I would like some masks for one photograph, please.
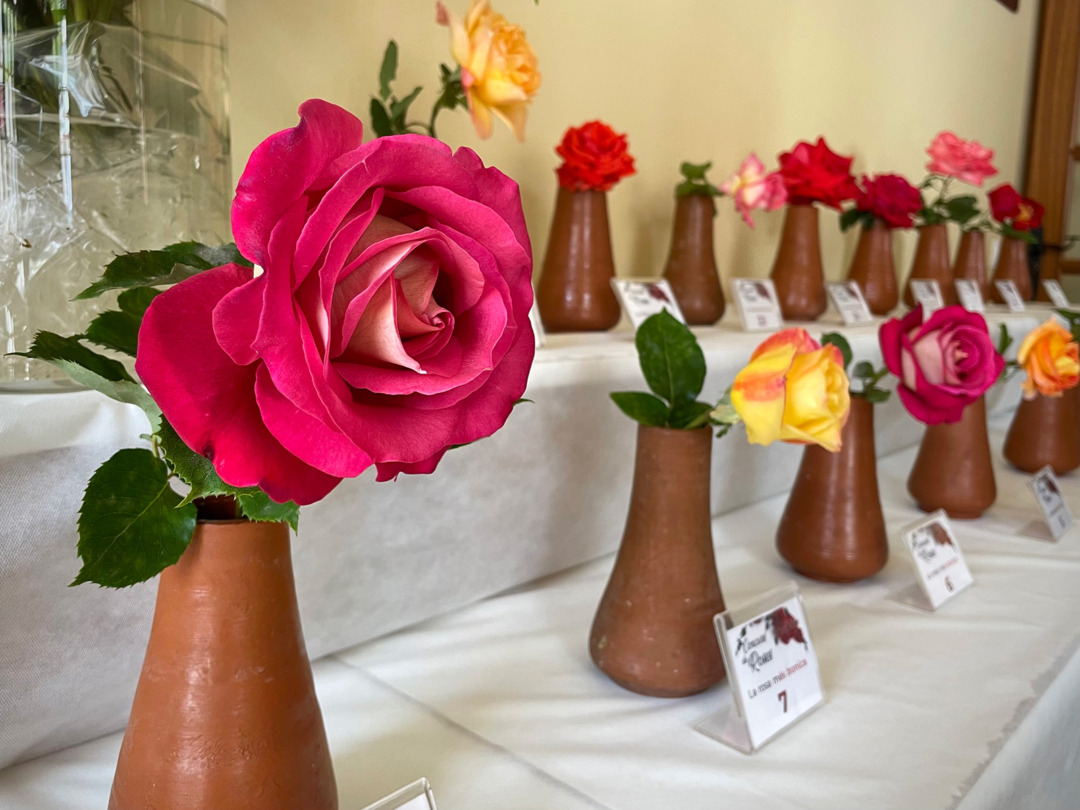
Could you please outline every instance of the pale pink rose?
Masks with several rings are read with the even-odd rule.
[[[943,131],[936,136],[926,151],[931,158],[926,168],[932,173],[952,177],[975,186],[981,187],[984,179],[997,173],[997,169],[992,165],[994,152],[974,140],[966,141],[949,131]]]
[[[720,190],[733,199],[736,209],[751,228],[755,226],[749,212],[756,209],[772,211],[782,207],[787,200],[787,192],[779,172],[766,173],[764,166],[755,153],[751,153],[734,173],[720,186]]]

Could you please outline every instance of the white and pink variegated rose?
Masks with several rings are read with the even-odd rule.
[[[737,211],[740,213],[747,225],[754,228],[754,223],[750,215],[751,211],[758,209],[769,211],[777,210],[787,202],[787,192],[782,178],[778,172],[767,173],[764,166],[755,153],[751,153],[740,166],[719,188],[724,194],[732,197]]]
[[[362,142],[362,123],[345,109],[315,99],[300,106],[300,125],[267,138],[253,153],[240,180],[232,211],[233,234],[240,252],[263,270],[262,274],[234,263],[203,272],[159,294],[147,311],[140,334],[136,368],[169,423],[192,449],[210,459],[224,482],[239,487],[258,485],[274,500],[306,504],[320,499],[342,480],[375,465],[379,481],[406,473],[431,473],[448,448],[486,437],[501,427],[524,391],[535,348],[530,322],[532,258],[517,184],[464,147],[456,152],[427,136],[403,135]]]

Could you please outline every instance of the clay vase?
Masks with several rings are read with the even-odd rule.
[[[883,568],[888,558],[888,542],[877,482],[874,431],[874,405],[863,397],[853,396],[848,420],[843,429],[841,451],[832,453],[816,445],[806,445],[796,479],[777,531],[776,541],[779,554],[799,573],[813,579],[829,582],[852,582],[872,576]]]
[[[995,502],[996,488],[987,434],[985,400],[981,397],[965,408],[960,422],[927,426],[913,467],[907,482],[909,492],[923,511],[928,512],[944,509],[951,519],[976,519]]]
[[[557,195],[553,220],[541,277],[537,287],[537,304],[544,327],[548,332],[603,331],[615,327],[620,317],[620,308],[610,282],[615,277],[605,192],[593,190],[575,191],[560,187]]]
[[[717,574],[711,533],[710,470],[713,439],[712,429],[680,430],[639,425],[634,478],[627,522],[614,567],[595,616],[590,635],[590,655],[597,666],[617,684],[633,692],[658,697],[681,697],[699,693],[724,679],[724,668],[713,626],[713,617],[725,609]]]
[[[872,225],[862,229],[847,279],[858,282],[871,313],[880,315],[889,314],[899,303],[898,283],[893,255],[892,232],[884,222],[875,219]]]
[[[1022,300],[1027,301],[1032,299],[1032,286],[1028,258],[1028,245],[1025,241],[1009,237],[1003,237],[998,261],[993,277],[990,294],[991,298],[995,303],[1004,304],[1005,302],[996,287],[996,281],[1013,281],[1016,285]]]
[[[1004,443],[1004,457],[1015,467],[1025,472],[1034,473],[1049,464],[1058,476],[1080,468],[1080,387],[1072,387],[1058,397],[1047,397],[1037,393],[1034,399],[1023,399],[1015,413]]]
[[[953,269],[953,279],[965,279],[975,281],[978,285],[984,301],[989,300],[990,288],[986,264],[986,252],[984,234],[978,230],[962,232],[956,259]]]
[[[950,261],[947,229],[945,224],[921,225],[915,255],[910,275],[904,291],[904,302],[909,308],[917,305],[911,291],[910,284],[911,279],[921,279],[934,280],[938,282],[945,305],[956,304],[956,296],[952,281],[952,269]]]
[[[818,210],[813,204],[795,204],[787,207],[779,248],[770,275],[776,288],[783,317],[787,320],[806,321],[816,320],[826,310],[827,304],[821,255]]]
[[[719,321],[725,311],[725,301],[713,252],[713,220],[716,206],[709,195],[691,194],[677,198],[670,254],[663,274],[670,284],[687,323],[691,325],[710,325]]]
[[[335,779],[298,614],[290,555],[289,532],[287,525],[229,520],[198,523],[190,545],[177,564],[162,571],[150,639],[112,786],[108,810],[209,810],[298,810],[336,810],[338,803]]]

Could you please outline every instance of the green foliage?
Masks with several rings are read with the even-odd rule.
[[[711,161],[703,164],[694,164],[684,161],[680,166],[680,171],[684,178],[682,182],[676,186],[676,197],[683,197],[693,195],[699,195],[713,197],[718,197],[723,195],[722,191],[707,180],[706,173],[712,166]]]
[[[645,425],[681,429],[693,429],[709,424],[712,405],[696,400],[704,385],[706,369],[704,355],[689,329],[665,310],[648,318],[638,329],[635,340],[642,372],[652,393],[636,392],[616,392],[611,395],[613,400],[628,416]]]
[[[854,208],[850,208],[842,213],[839,219],[839,223],[841,231],[846,231],[857,224],[861,224],[865,227],[870,228],[873,224],[874,218],[871,213]]]
[[[961,226],[965,225],[980,213],[976,198],[970,195],[965,195],[952,198],[943,202],[944,207],[947,214],[947,218]]]
[[[136,405],[145,412],[151,424],[151,430],[155,431],[160,423],[161,411],[147,391],[132,378],[122,363],[97,353],[81,344],[77,336],[65,337],[41,330],[36,336],[33,344],[28,352],[18,354],[47,362],[59,368],[75,381],[100,392],[117,401]]]
[[[1035,234],[1028,230],[1020,230],[1007,223],[997,223],[996,228],[1002,237],[1015,239],[1026,242],[1029,244],[1037,244],[1037,238]]]
[[[418,86],[400,100],[394,93],[392,85],[397,79],[399,55],[397,43],[391,39],[387,45],[379,71],[379,94],[371,98],[369,107],[372,129],[377,137],[419,132],[435,137],[435,122],[440,110],[467,106],[461,81],[460,69],[452,70],[444,64],[440,65],[440,91],[433,107],[430,119],[427,123],[408,120],[411,106],[422,91],[422,86]]]
[[[233,244],[218,246],[209,246],[196,242],[185,242],[168,246],[159,250],[134,252],[121,255],[113,259],[107,266],[102,278],[75,296],[75,300],[95,298],[108,290],[171,285],[209,269],[231,263],[252,267],[251,263],[242,256]]]
[[[875,404],[887,401],[891,395],[890,391],[880,388],[878,384],[888,373],[887,368],[875,369],[871,363],[864,361],[856,363],[849,376],[851,380],[858,383],[858,389],[852,388],[850,392],[852,396],[860,396]]]
[[[225,483],[216,472],[211,461],[195,452],[185,444],[168,422],[163,420],[158,436],[160,447],[169,466],[174,474],[192,488],[181,502],[186,505],[198,498],[220,495],[230,495],[236,498],[240,506],[241,514],[247,519],[260,522],[287,521],[294,530],[298,530],[299,508],[293,501],[282,504],[275,502],[258,487],[239,488]]]
[[[999,331],[997,347],[996,347],[998,354],[1003,356],[1014,341],[1005,324],[999,324]]]
[[[850,345],[846,338],[840,333],[826,333],[822,335],[821,343],[834,345],[840,350],[843,360],[843,365],[845,372],[852,362],[853,356]]]
[[[95,472],[86,488],[80,513],[78,553],[84,564],[72,584],[93,582],[106,587],[121,588],[149,579],[178,560],[189,544],[196,523],[196,508],[190,505],[181,506],[181,497],[170,488],[168,468],[147,449],[132,449],[119,450]]]
[[[111,310],[100,313],[89,325],[84,336],[88,340],[96,344],[134,357],[137,352],[139,330],[146,310],[153,299],[160,292],[151,287],[136,287],[125,291],[118,296],[119,311]]]
[[[398,48],[395,40],[390,40],[385,50],[379,73],[380,98],[385,101],[391,97],[391,84],[396,78],[398,66]]]

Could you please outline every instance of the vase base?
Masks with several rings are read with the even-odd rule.
[[[842,576],[828,575],[803,569],[792,565],[793,570],[800,575],[813,580],[833,584],[848,584],[861,581],[874,576],[880,571],[883,566],[870,573],[860,574],[852,576]]]
[[[928,506],[921,503],[916,504],[920,510],[927,513],[933,513],[943,508],[948,517],[953,520],[974,520],[980,518],[984,513],[986,509],[966,510],[960,510],[939,506]]]
[[[670,699],[689,697],[703,692],[726,681],[726,674],[722,674],[719,679],[705,683],[674,689],[659,688],[616,677],[607,672],[603,673],[620,687],[626,690],[643,696]]]

